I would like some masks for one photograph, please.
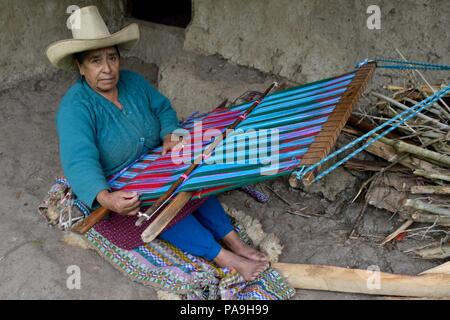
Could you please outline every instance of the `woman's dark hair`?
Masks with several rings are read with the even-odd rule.
[[[79,64],[82,64],[84,60],[87,56],[89,51],[82,51],[84,52],[79,52],[74,54],[74,58],[78,61]],[[116,50],[119,57],[120,59],[120,53],[119,49],[117,45],[115,45]]]

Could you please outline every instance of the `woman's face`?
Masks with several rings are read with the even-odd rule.
[[[115,89],[119,79],[120,58],[117,49],[114,47],[105,48],[88,51],[81,64],[77,60],[77,66],[78,64],[80,74],[83,75],[90,86],[100,92],[108,92]]]

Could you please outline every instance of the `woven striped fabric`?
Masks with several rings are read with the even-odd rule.
[[[193,199],[199,198],[282,176],[289,175],[299,166],[300,162],[338,104],[355,76],[355,71],[340,76],[277,92],[267,96],[239,125],[234,133],[230,134],[215,150],[213,154],[200,165],[178,189],[177,192],[194,191]],[[183,163],[174,163],[171,152],[162,157],[161,146],[144,155],[131,166],[111,179],[110,184],[113,190],[138,191],[145,206],[150,205],[166,192],[175,181],[180,178],[195,156]],[[212,142],[202,138],[198,144],[195,139],[204,136],[212,129],[222,132],[249,108],[252,102],[226,108],[217,108],[205,115],[192,115],[181,127],[189,132],[194,142],[188,148],[202,150]],[[271,155],[263,159],[251,153],[259,149],[253,144],[261,142],[248,139],[249,131],[264,129],[268,130],[277,129],[278,138],[278,161],[276,173],[268,175],[260,174],[271,166],[266,163]],[[228,161],[230,156],[236,159],[253,159],[246,162]],[[203,126],[199,129],[194,125],[200,121]]]

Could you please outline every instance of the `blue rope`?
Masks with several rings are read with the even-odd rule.
[[[297,172],[297,179],[301,180],[308,173],[325,164],[326,162],[359,143],[395,121],[400,120],[400,121],[362,146],[317,176],[314,181],[315,182],[319,180],[365,149],[370,145],[379,140],[398,127],[431,105],[432,105],[444,96],[450,91],[450,85],[449,85],[421,102],[406,110],[374,129],[350,143],[331,154],[314,165],[309,167],[305,171],[305,168],[301,168],[301,171]]]
[[[412,66],[396,66],[382,65],[378,65],[379,68],[389,69],[402,70],[428,70],[435,71],[450,70],[450,67],[449,69],[445,69],[438,67],[430,67]]]
[[[393,59],[377,58],[373,60],[366,59],[360,62],[356,66],[356,68],[359,68],[370,62],[376,62],[378,68],[390,69],[405,70],[425,70],[442,71],[446,71],[450,70],[450,65],[439,64],[435,64],[417,61],[408,61]]]
[[[301,180],[303,178],[304,172],[305,171],[307,167],[304,164],[300,169],[299,171],[295,172],[297,179],[297,180]]]
[[[435,64],[417,61],[409,61],[393,59],[388,59],[378,58],[374,60],[378,62],[393,63],[398,65],[396,66],[397,65],[392,66],[392,67],[411,66],[416,66],[420,67],[436,69],[443,70],[450,70],[450,66],[449,65],[439,64]]]

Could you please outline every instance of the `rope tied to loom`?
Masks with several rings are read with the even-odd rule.
[[[450,85],[449,85],[421,102],[413,106],[387,121],[348,144],[339,149],[317,163],[307,168],[303,167],[299,171],[295,172],[297,179],[300,180],[304,178],[306,174],[320,167],[333,158],[356,145],[357,144],[374,135],[379,131],[388,126],[390,126],[387,130],[377,135],[360,147],[336,163],[332,166],[315,177],[314,182],[319,180],[339,167],[344,163],[364,150],[369,146],[382,138],[431,105],[435,103],[450,92]],[[397,122],[391,126],[390,125],[397,120]]]
[[[417,61],[411,61],[394,59],[378,58],[374,59],[366,59],[361,61],[356,64],[356,68],[358,69],[367,64],[371,62],[375,62],[377,64],[377,68],[391,69],[400,70],[420,70],[443,71],[450,71],[450,65],[429,63]]]
[[[295,172],[295,173],[297,180],[301,180],[302,179],[304,175],[304,171],[306,170],[307,166],[303,165],[304,166],[301,166],[300,170]]]
[[[315,177],[313,182],[316,182],[336,169],[344,163],[363,151],[369,146],[382,138],[428,107],[434,104],[450,92],[450,85],[415,105],[367,133],[341,148],[315,164],[309,167],[304,166],[294,173],[297,179],[301,180],[309,173],[315,170],[337,156],[353,147],[364,140],[369,138],[385,127],[390,126],[385,132],[379,134],[351,153]],[[365,59],[356,64],[356,68],[358,69],[370,63],[376,63],[378,69],[379,68],[405,70],[415,70],[419,69],[426,70],[440,70],[445,71],[450,69],[449,65],[427,63],[423,62],[392,59],[377,58],[375,59]],[[397,122],[391,126],[396,120]]]

